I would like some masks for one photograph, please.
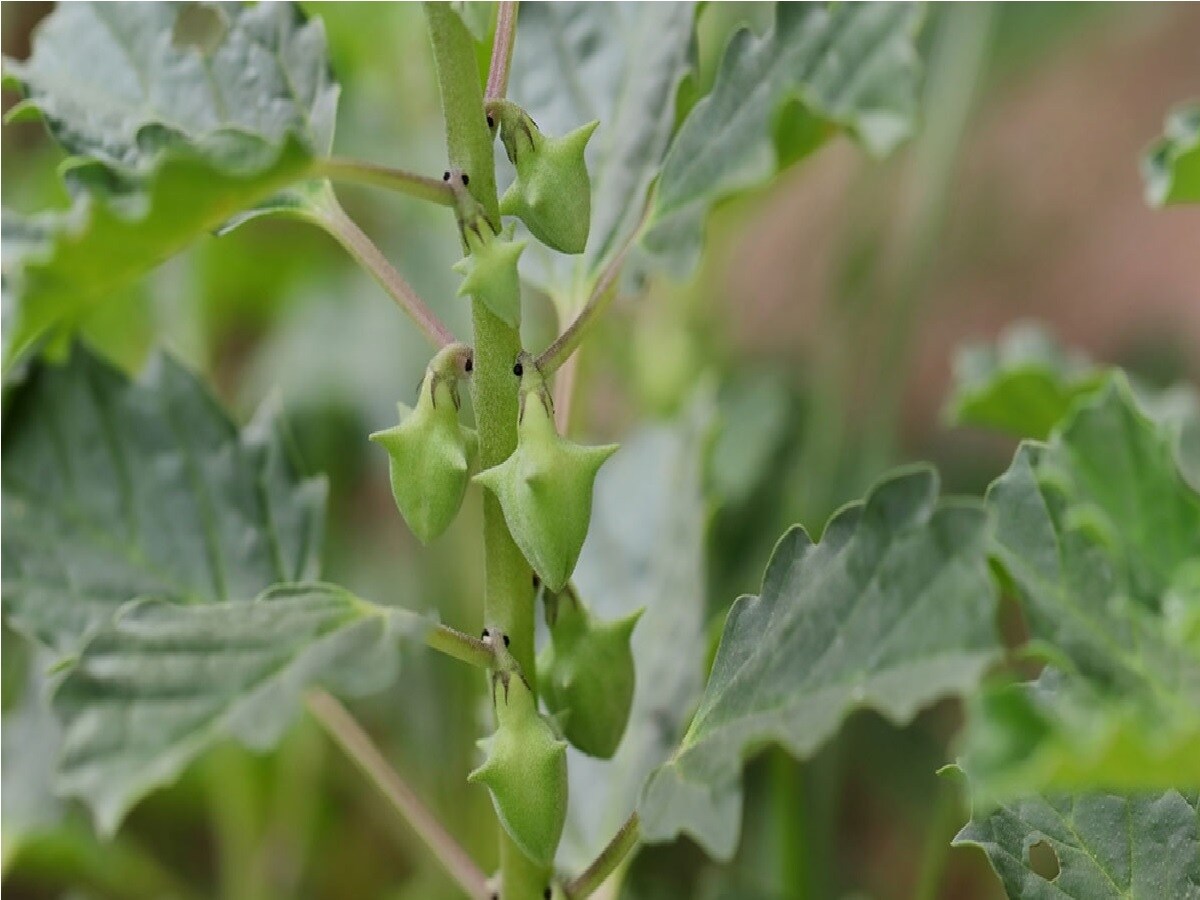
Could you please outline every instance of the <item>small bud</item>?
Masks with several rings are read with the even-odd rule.
[[[579,599],[571,585],[563,592],[545,597],[545,608],[551,639],[538,660],[539,681],[547,709],[560,722],[565,735],[572,745],[588,755],[604,759],[611,758],[618,748],[627,726],[633,700],[636,677],[631,645],[632,632],[644,609],[622,619],[606,622],[596,620]]]
[[[590,228],[591,186],[584,156],[586,147],[598,124],[595,120],[559,138],[545,137],[527,113],[511,102],[503,101],[492,104],[493,115],[498,116],[501,136],[507,154],[516,169],[516,178],[499,202],[501,213],[518,216],[538,239],[552,248],[568,254],[579,254],[585,249]]]
[[[519,329],[521,316],[521,291],[518,270],[518,261],[527,243],[512,241],[513,231],[511,226],[501,235],[496,235],[481,215],[476,221],[478,227],[465,227],[462,232],[470,254],[452,266],[456,271],[465,276],[458,292],[460,296],[471,296],[485,304],[494,314],[514,329]]]
[[[526,558],[550,591],[561,590],[572,574],[589,527],[594,480],[601,465],[616,451],[618,445],[582,446],[564,438],[556,432],[549,394],[535,364],[527,358],[521,365],[522,379],[518,447],[504,462],[475,476],[476,480],[493,492],[499,501],[510,532]]]
[[[418,539],[427,544],[444,532],[460,508],[468,481],[470,464],[476,449],[475,433],[458,422],[459,401],[457,379],[466,374],[471,358],[471,350],[463,345],[453,345],[440,351],[428,367],[414,411],[398,403],[401,422],[392,428],[371,434],[370,439],[388,451],[391,487],[398,510]]]
[[[514,672],[497,672],[493,680],[493,691],[498,727],[492,736],[479,742],[487,753],[486,761],[467,777],[470,782],[481,782],[489,789],[498,818],[513,840],[530,859],[547,866],[552,865],[566,818],[568,791],[566,742],[559,739],[544,718],[538,713],[533,695],[521,676]]]

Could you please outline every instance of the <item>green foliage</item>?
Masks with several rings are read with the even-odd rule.
[[[291,4],[219,7],[162,3],[137,6],[82,3],[65,5],[53,12],[36,35],[32,56],[25,62],[5,61],[6,80],[27,94],[9,117],[40,116],[68,155],[63,172],[75,195],[70,211],[42,217],[36,224],[44,239],[28,253],[5,259],[6,292],[14,293],[14,321],[7,329],[7,365],[50,328],[73,324],[88,308],[241,211],[255,206],[307,174],[315,157],[331,146],[338,89],[328,74],[321,23],[303,23]]]
[[[1072,898],[1091,900],[1193,897],[1200,879],[1200,839],[1197,796],[1172,790],[1159,795],[1032,796],[976,814],[955,839],[955,846],[978,846],[986,852],[1010,897],[1025,900]],[[1054,854],[1056,874],[1039,869],[1031,858],[1031,849],[1040,844]]]
[[[1193,103],[1175,108],[1167,118],[1164,136],[1148,150],[1142,162],[1142,168],[1148,202],[1156,206],[1200,202],[1200,104]]]
[[[1020,437],[1044,440],[1080,397],[1094,392],[1105,377],[1084,360],[1064,352],[1042,328],[1030,323],[1022,323],[1008,328],[994,346],[985,344],[967,346],[956,355],[954,369],[954,390],[947,404],[945,415],[952,424],[976,426],[998,430]]]
[[[1102,390],[1062,424],[1046,444],[1023,443],[1010,469],[989,489],[988,503],[995,521],[994,556],[1022,600],[1031,635],[1030,651],[1047,659],[1058,671],[1044,675],[1035,689],[989,692],[974,706],[965,765],[974,783],[988,795],[1004,796],[1019,790],[1059,790],[1093,786],[1123,790],[1200,787],[1200,588],[1200,495],[1182,478],[1170,430],[1141,411],[1123,377],[1113,375]]]
[[[758,186],[774,174],[780,161],[792,162],[814,149],[826,135],[843,128],[873,154],[884,155],[912,132],[920,67],[914,41],[922,15],[921,7],[909,4],[832,5],[780,3],[775,6],[775,23],[762,37],[741,29],[728,44],[711,93],[694,104],[666,153],[643,243],[678,277],[693,270],[702,245],[704,222],[713,205],[738,191]],[[801,128],[792,119],[790,133],[801,137],[800,145],[780,145],[776,127],[785,108],[804,120]]]
[[[854,708],[870,707],[901,723],[941,696],[969,693],[997,652],[994,630],[995,592],[986,565],[985,517],[979,505],[963,501],[938,503],[938,479],[932,470],[921,468],[895,474],[873,488],[864,503],[848,506],[830,521],[820,542],[815,545],[800,526],[782,537],[768,566],[760,596],[740,598],[730,612],[709,680],[692,724],[671,759],[651,776],[638,807],[650,840],[666,840],[685,830],[717,858],[729,858],[736,845],[741,798],[738,780],[744,758],[767,742],[779,742],[798,757],[811,756]]]
[[[280,585],[245,600],[182,605],[156,600],[141,601],[125,608],[89,640],[53,697],[65,731],[57,782],[60,792],[86,800],[102,833],[111,835],[131,805],[151,789],[174,780],[189,762],[224,737],[233,737],[252,748],[265,749],[275,745],[298,711],[304,690],[322,683],[349,693],[376,691],[390,683],[396,675],[396,634],[420,635],[425,626],[416,614],[375,607],[330,584]]]
[[[5,412],[3,452],[3,606],[7,620],[30,637],[61,653],[72,653],[89,631],[109,620],[119,607],[135,597],[153,597],[179,604],[248,601],[274,583],[316,578],[326,492],[322,481],[300,479],[289,459],[281,431],[269,410],[240,434],[195,377],[167,356],[154,361],[143,379],[135,383],[78,346],[65,365],[40,364],[11,395]]]

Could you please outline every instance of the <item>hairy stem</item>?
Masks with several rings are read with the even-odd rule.
[[[481,640],[444,625],[439,625],[425,635],[425,643],[430,647],[459,660],[483,668],[490,668],[494,661],[494,652],[491,646]]]
[[[589,330],[605,310],[616,293],[616,282],[629,251],[640,236],[648,215],[649,207],[648,203],[638,223],[619,250],[609,261],[598,278],[585,304],[577,313],[575,318],[556,340],[537,357],[536,363],[542,374],[547,378],[558,369],[576,350]]]
[[[565,890],[569,900],[583,900],[595,892],[616,869],[638,843],[640,839],[640,825],[637,813],[633,812],[608,844],[586,870],[566,885]]]
[[[515,35],[518,7],[516,0],[501,0],[498,5],[498,16],[485,95],[487,100],[502,99],[506,96],[513,49],[515,44]]]
[[[450,166],[470,174],[469,189],[495,227],[499,225],[492,136],[488,128],[470,38],[458,16],[444,3],[426,3],[425,7],[434,54],[446,128]],[[521,345],[519,332],[497,317],[482,301],[473,298],[474,369],[471,381],[480,450],[480,467],[487,468],[504,461],[516,448],[519,379],[512,372]],[[534,598],[531,569],[511,537],[497,499],[490,492],[484,495],[485,623],[490,630],[510,636],[510,650],[536,695],[536,671],[534,655]],[[500,897],[504,900],[538,900],[549,883],[552,871],[530,860],[500,828]]]
[[[305,217],[324,228],[372,275],[403,311],[407,313],[435,347],[440,348],[456,342],[455,337],[386,258],[380,250],[345,212],[330,192],[306,212]]]
[[[384,188],[407,194],[413,197],[449,207],[454,206],[454,195],[448,184],[440,178],[436,179],[365,161],[335,157],[319,160],[316,173],[329,179]]]
[[[486,878],[470,857],[390,765],[359,724],[338,700],[328,693],[318,690],[308,696],[309,710],[330,736],[374,783],[425,844],[445,870],[459,885],[469,897],[482,899],[490,896]]]

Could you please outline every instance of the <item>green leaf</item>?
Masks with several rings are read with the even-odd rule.
[[[712,92],[691,109],[666,154],[643,245],[681,279],[693,269],[702,247],[705,218],[716,203],[736,192],[763,184],[781,166],[808,154],[836,129],[845,130],[874,155],[883,156],[913,131],[920,66],[914,41],[923,13],[916,4],[776,4],[774,25],[760,37],[743,28],[733,37],[720,64]]]
[[[277,742],[298,711],[304,691],[320,683],[350,694],[378,690],[396,677],[396,634],[421,634],[425,620],[413,613],[373,606],[330,584],[277,585],[253,600],[186,605],[149,599],[129,606],[90,639],[55,694],[53,705],[63,724],[63,748],[58,775],[59,792],[84,800],[92,809],[100,832],[111,835],[128,809],[145,793],[174,779],[199,753],[228,736],[256,749],[265,749]]]
[[[77,346],[64,366],[39,363],[7,400],[2,457],[3,517],[3,606],[6,617],[23,633],[63,654],[73,652],[87,632],[107,620],[130,598],[154,597],[180,604],[248,600],[273,583],[316,578],[325,489],[322,480],[301,480],[288,460],[279,430],[265,417],[240,433],[194,376],[166,357],[154,362],[140,381],[134,382]]]
[[[834,733],[851,710],[869,707],[902,724],[935,699],[972,690],[998,650],[993,625],[996,597],[986,561],[985,518],[982,506],[964,501],[938,501],[938,478],[932,469],[920,467],[895,473],[876,486],[862,503],[851,504],[833,517],[818,545],[798,525],[782,537],[767,568],[760,596],[739,598],[729,613],[715,662],[697,712],[678,750],[647,784],[639,806],[646,838],[663,841],[687,830],[715,857],[728,859],[736,845],[741,800],[738,780],[744,759],[767,743],[778,742],[797,757],[808,758]]]
[[[1164,137],[1154,144],[1147,152],[1142,161],[1142,172],[1146,185],[1146,195],[1149,203],[1156,206],[1200,202],[1200,104],[1194,102],[1174,109],[1167,118]]]
[[[329,153],[338,93],[326,63],[324,31],[319,21],[305,23],[292,4],[74,4],[62,4],[39,26],[28,61],[5,60],[5,81],[27,94],[9,118],[40,117],[70,156],[62,167],[75,199],[69,211],[40,219],[41,245],[5,259],[5,289],[16,297],[6,345],[6,366],[52,326],[73,324],[91,306],[244,209],[292,203],[290,196],[273,196],[308,173],[316,156]]]
[[[597,760],[569,748],[570,804],[558,862],[570,868],[581,868],[593,860],[629,814],[649,773],[667,759],[681,737],[704,683],[706,636],[705,542],[707,511],[702,489],[705,456],[713,421],[714,406],[710,390],[702,388],[685,412],[669,423],[646,426],[627,440],[597,478],[590,529],[573,581],[597,617],[611,621],[645,608],[631,638],[637,674],[633,705],[625,735],[612,761]]]
[[[650,185],[657,175],[675,126],[676,96],[681,82],[694,65],[694,2],[652,3],[531,3],[521,8],[508,95],[528,112],[546,135],[562,136],[589,121],[600,120],[600,127],[589,143],[586,156],[592,187],[592,219],[587,249],[580,261],[561,257],[540,246],[531,246],[524,270],[527,277],[558,293],[579,288],[575,281],[582,280],[584,296],[602,267],[638,226]]]
[[[1177,434],[1169,419],[1152,419],[1139,406],[1122,374],[1117,374],[1045,443],[1023,443],[1010,469],[993,484],[986,497],[995,522],[994,555],[1024,606],[1032,641],[1029,651],[1049,659],[1056,670],[1031,689],[997,689],[972,706],[966,745],[966,766],[976,790],[1003,798],[1025,791],[1074,789],[1129,790],[1166,787],[1200,788],[1200,497],[1179,466]]]
[[[954,388],[944,413],[949,423],[994,429],[1018,436],[1044,440],[1080,397],[1094,392],[1105,380],[1104,373],[1095,369],[1082,357],[1065,352],[1044,329],[1034,323],[1018,323],[1004,332],[994,346],[983,344],[966,347],[957,354],[954,364]]]
[[[76,3],[60,5],[36,31],[29,60],[5,60],[5,78],[27,96],[9,115],[11,119],[41,115],[55,139],[75,158],[69,161],[73,169],[82,164],[107,170],[111,188],[155,171],[164,152],[184,149],[222,169],[245,174],[264,170],[291,136],[312,153],[326,153],[331,147],[338,92],[326,62],[324,29],[319,20],[305,22],[293,3],[271,3],[258,5],[154,2],[141,4]],[[91,170],[85,180],[94,188],[104,180]]]
[[[1161,794],[1126,797],[1097,794],[1078,796],[1032,796],[976,814],[954,839],[954,846],[976,846],[984,850],[1000,878],[1009,897],[1024,900],[1063,900],[1070,897],[1085,900],[1158,900],[1162,898],[1195,898],[1200,895],[1200,840],[1197,795],[1169,791]],[[1031,859],[1031,849],[1039,844],[1053,852],[1058,874],[1053,878]]]
[[[1,871],[7,869],[8,863],[28,839],[58,827],[63,815],[62,804],[53,791],[54,770],[61,743],[61,727],[49,708],[45,659],[38,659],[38,654],[31,654],[27,682],[20,703],[3,714],[2,763],[0,767],[3,783],[0,823],[3,827],[3,840],[0,846]]]

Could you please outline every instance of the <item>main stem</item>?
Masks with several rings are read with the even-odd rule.
[[[492,138],[488,129],[471,40],[461,21],[445,2],[425,4],[445,119],[450,166],[470,175],[469,189],[496,225],[499,221]],[[519,380],[511,371],[521,348],[520,334],[492,313],[483,303],[473,300],[474,349],[473,397],[482,469],[494,466],[508,458],[516,448]],[[509,636],[510,648],[536,695],[536,671],[534,653],[534,595],[531,569],[511,537],[496,497],[484,493],[485,626]],[[553,875],[550,869],[530,860],[500,828],[500,897],[504,900],[540,900]]]

